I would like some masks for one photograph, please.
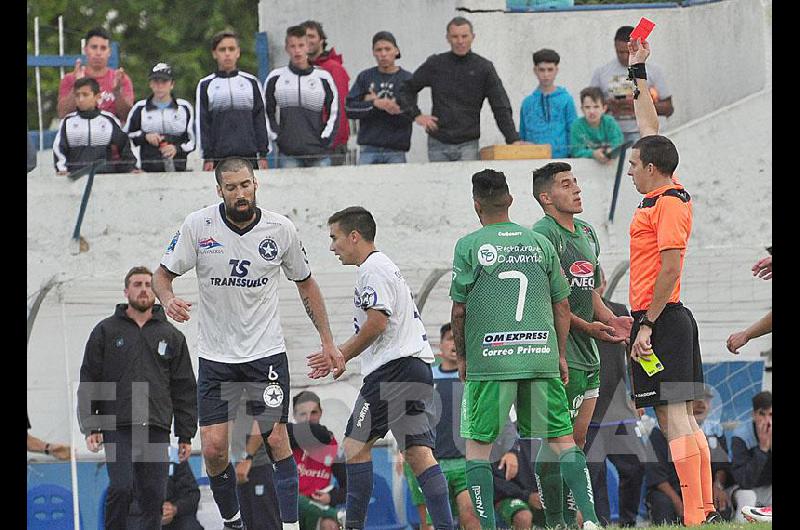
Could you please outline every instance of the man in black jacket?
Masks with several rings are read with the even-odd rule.
[[[513,119],[512,111],[508,97],[492,62],[470,51],[475,35],[470,21],[460,16],[454,18],[448,23],[446,37],[452,51],[430,56],[401,87],[399,97],[401,109],[428,133],[428,157],[431,162],[440,161],[479,160],[480,114],[484,99],[488,98],[498,126],[503,134],[507,144],[521,144]],[[422,114],[417,105],[417,94],[425,87],[431,87],[433,106],[431,115]]]
[[[201,496],[198,484],[188,461],[181,462],[170,462],[170,475],[167,483],[166,498],[162,507],[162,530],[202,530],[203,528],[196,518],[199,502]]]
[[[133,267],[125,277],[125,293],[128,303],[117,305],[114,315],[103,320],[92,331],[87,342],[80,372],[80,384],[78,390],[78,420],[89,450],[96,453],[105,445],[109,483],[105,511],[105,529],[126,529],[131,502],[136,498],[141,512],[136,528],[151,529],[160,527],[168,473],[169,430],[174,418],[174,433],[179,442],[179,462],[187,461],[191,451],[191,440],[197,429],[196,381],[185,338],[172,324],[168,323],[162,307],[156,304],[152,287],[152,273],[145,267]]]

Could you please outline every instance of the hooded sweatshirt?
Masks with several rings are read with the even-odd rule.
[[[349,84],[350,78],[343,66],[343,56],[337,53],[333,47],[329,50],[322,53],[316,60],[312,60],[311,63],[322,68],[330,73],[333,78],[338,94],[338,107],[340,114],[338,121],[338,130],[330,147],[333,149],[340,145],[346,145],[350,134],[348,118],[345,109],[345,102],[349,89]]]
[[[577,116],[574,102],[572,97],[564,87],[557,87],[555,91],[546,95],[538,88],[523,100],[520,113],[520,139],[536,144],[550,144],[552,148],[552,158],[569,158],[570,135],[571,127]]]

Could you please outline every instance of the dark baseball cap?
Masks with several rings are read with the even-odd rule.
[[[166,63],[161,62],[153,66],[148,76],[149,80],[159,79],[160,80],[174,80],[172,69],[170,65]]]
[[[396,57],[398,60],[401,56],[397,42],[394,36],[391,32],[387,31],[379,31],[373,36],[372,41],[373,48],[376,42],[381,40],[388,41],[398,49],[398,53]]]

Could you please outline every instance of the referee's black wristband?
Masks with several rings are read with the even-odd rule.
[[[50,444],[48,443],[46,443],[44,449],[44,454],[46,455],[50,455]]]
[[[628,79],[632,80],[639,79],[647,79],[647,75],[646,70],[645,63],[637,63],[628,67],[628,72],[629,74]]]

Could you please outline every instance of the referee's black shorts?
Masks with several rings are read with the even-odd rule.
[[[656,321],[651,337],[653,351],[665,368],[650,378],[638,362],[631,362],[633,396],[636,408],[702,399],[704,379],[697,324],[690,310],[681,303],[668,303]],[[631,345],[635,341],[639,328],[639,318],[647,311],[633,311],[634,321],[631,332]]]

